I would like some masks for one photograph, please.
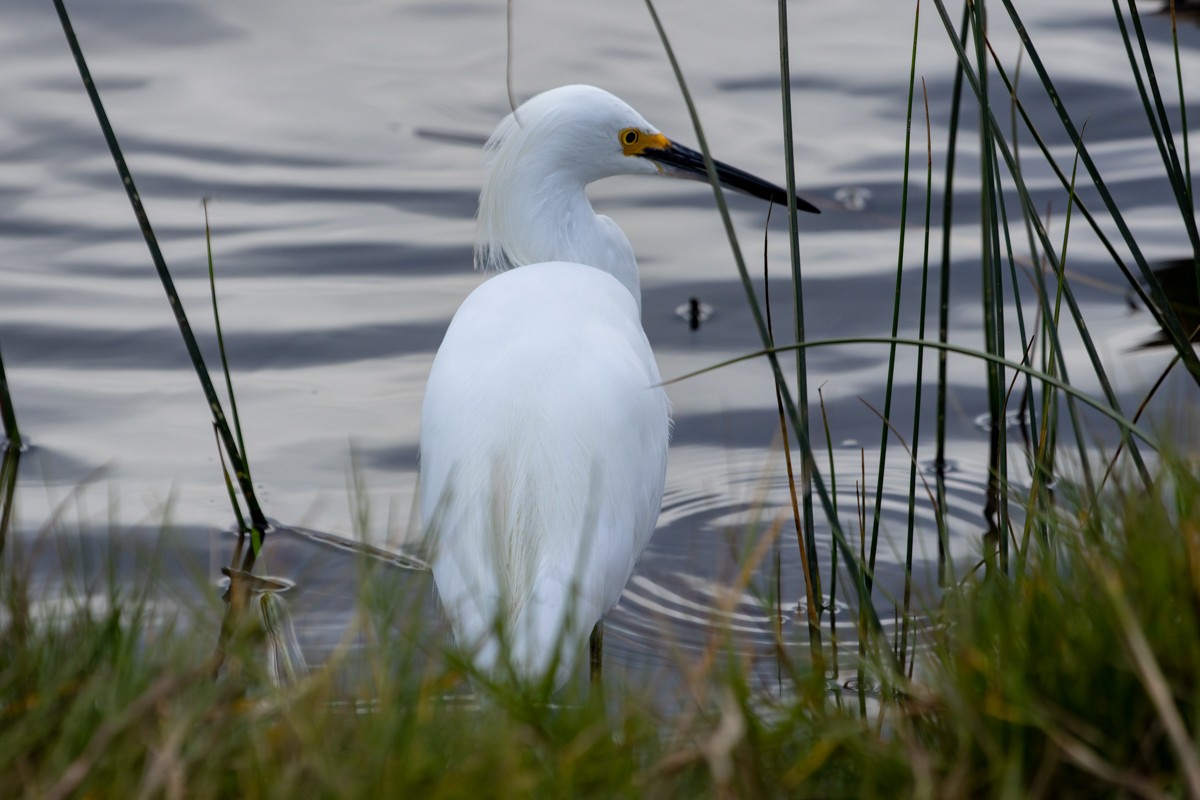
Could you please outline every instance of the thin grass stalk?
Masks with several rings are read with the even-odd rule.
[[[10,445],[0,449],[0,559],[3,556],[5,549],[15,503],[15,491],[20,458],[22,453],[21,448]]]
[[[1047,515],[1036,513],[1034,500],[1043,502],[1037,488],[1053,480],[1057,442],[1057,397],[1054,398],[1053,407],[1043,406],[1040,421],[1036,401],[1036,388],[1029,376],[1023,376],[1025,380],[1022,405],[1028,412],[1028,429],[1033,432],[1027,445],[1027,455],[1032,484],[1023,540],[1027,541],[1031,524],[1041,525],[1044,541],[1048,541],[1049,534]],[[998,65],[999,59],[989,42],[989,50],[1010,95],[1010,135],[1014,162],[1018,172],[1023,174],[1019,122],[1022,112],[1017,93],[1020,83],[1023,52],[1019,50],[1011,84]],[[1035,333],[1029,336],[1024,328],[1024,317],[1021,304],[1017,303],[1018,318],[1022,323],[1021,337],[1025,345],[1024,363],[1032,363],[1033,349],[1040,340],[1042,344],[1040,358],[1043,371],[1054,372],[1053,354],[1047,343],[1050,339],[1039,301],[1034,325]],[[1021,217],[1027,240],[1032,268],[1038,274],[1034,279],[1034,291],[1043,292],[1044,280],[1041,275],[1044,262],[1029,214],[1022,213]],[[1015,271],[1013,277],[1013,296],[1020,296]],[[1051,391],[1048,387],[1043,390],[1043,401],[1051,397]]]
[[[1096,218],[1081,198],[1076,195],[1074,202],[1077,211],[1087,222],[1092,233],[1127,280],[1129,287],[1160,326],[1166,326],[1161,312],[1153,299],[1148,295],[1122,258]],[[1006,87],[1025,127],[1042,154],[1045,163],[1053,172],[1065,191],[1072,192],[1073,180],[1059,167],[1045,142],[1034,125],[1016,91],[1015,81],[1009,78],[995,51],[991,50],[993,66]],[[1029,234],[1036,241],[1036,233],[1031,226]],[[1036,252],[1036,248],[1031,244],[1031,251]],[[1016,139],[1014,134],[1014,147]]]
[[[899,619],[900,634],[892,643],[903,672],[906,666],[911,669],[912,665],[905,661],[909,639],[909,626],[911,606],[911,580],[912,564],[911,557],[906,557],[906,578],[901,602],[899,606],[892,604]],[[861,401],[879,418],[881,422],[898,441],[908,456],[910,467],[910,497],[915,498],[918,472],[917,449],[905,440],[899,429],[878,410],[864,400]],[[913,514],[915,507],[915,500],[910,505],[910,522],[907,547],[911,553],[913,546]],[[928,499],[936,505],[936,499],[923,475],[921,481]],[[941,517],[941,510],[934,507],[935,516]],[[924,349],[918,348],[918,358]],[[910,678],[912,673],[906,672]]]
[[[756,328],[767,349],[761,351],[767,358],[781,392],[789,418],[795,428],[802,453],[811,461],[811,447],[806,430],[800,425],[798,413],[778,360],[775,348],[769,347],[769,334],[748,273],[712,159],[696,108],[672,47],[651,0],[644,0],[671,66],[690,116],[717,205]],[[812,477],[813,488],[819,498],[830,525],[831,533],[837,546],[841,547],[847,558],[846,568],[855,584],[860,603],[865,606],[871,632],[879,632],[882,627],[875,609],[871,606],[866,588],[866,564],[860,560],[849,543],[835,514],[831,500],[819,472],[814,469]]]
[[[807,606],[806,616],[810,645],[814,653],[821,653],[821,642],[819,608],[821,595],[816,581],[807,579],[817,572],[815,553],[811,555],[805,539],[805,530],[802,525],[786,417],[779,385],[775,385],[775,396],[795,532],[797,536],[805,587]],[[769,283],[767,227],[769,223],[771,206],[768,206],[767,220],[764,229],[763,270],[764,288],[764,304],[768,333],[773,347],[775,343],[773,330]],[[776,591],[778,602],[782,602],[781,583],[782,579],[778,548],[776,544],[775,563]],[[780,607],[776,625],[779,641],[782,642],[782,610]],[[811,519],[811,509],[804,517]],[[808,542],[814,538],[809,534]]]
[[[6,449],[18,449],[22,446],[22,442],[4,368],[2,356],[0,359],[0,421],[3,425]]]
[[[796,149],[792,123],[792,80],[791,51],[787,33],[787,0],[780,0],[776,5],[779,9],[779,84],[780,106],[784,123],[784,177],[787,190],[787,247],[791,255],[794,328],[797,342],[804,342],[804,285],[800,268],[800,250],[799,213],[796,206]],[[800,494],[804,508],[804,538],[798,543],[806,553],[806,560],[812,569],[805,565],[805,583],[813,585],[809,594],[821,598],[821,571],[817,566],[817,547],[812,508],[812,471],[815,465],[805,452],[800,463]],[[796,390],[798,397],[799,423],[804,426],[805,433],[809,431],[809,371],[804,350],[796,350]],[[818,646],[821,641],[820,618],[814,625]]]
[[[795,530],[798,537],[801,537],[801,523],[788,435],[787,421],[780,392],[776,385],[775,394],[781,443],[784,455]],[[782,601],[782,572],[780,546],[778,540],[774,544],[773,561],[775,613],[773,623],[776,649],[783,653],[782,622],[783,618]],[[764,305],[769,336],[774,343],[768,262],[769,242],[768,232],[773,204],[769,204],[764,228],[763,251]],[[782,682],[782,664],[777,662],[777,679]],[[799,547],[802,561],[806,558],[806,549]]]
[[[226,464],[224,451],[221,447],[219,435],[214,424],[214,432],[222,473],[229,500],[235,516],[238,530],[243,533],[248,530],[237,498],[236,489]]]
[[[743,354],[664,381],[662,385],[666,386],[692,379],[717,370],[757,358],[767,358],[799,348],[831,347],[869,344],[890,345],[894,342],[900,345],[944,351],[994,363],[1001,368],[1026,374],[1037,381],[1049,383],[1062,392],[1073,396],[1114,423],[1125,438],[1136,438],[1158,452],[1161,448],[1157,441],[1109,403],[1101,401],[1070,385],[1060,378],[1019,362],[1015,362],[985,351],[948,343],[902,337],[860,336],[831,338],[779,346]],[[865,564],[865,554],[861,561]]]
[[[1170,310],[1167,298],[1118,207],[1059,95],[1018,13],[1010,0],[1001,0],[1052,104],[1056,110],[1064,129],[1072,143],[1077,149],[1091,181],[1097,191],[1137,265],[1152,297],[1152,305],[1156,305],[1162,313],[1156,315],[1172,345],[1180,355],[1191,376],[1200,386],[1200,359],[1193,350],[1176,315]],[[948,28],[948,23],[941,0],[935,0]],[[1091,358],[1090,337],[1084,337]],[[1145,482],[1149,482],[1143,468],[1139,467]],[[968,67],[967,75],[974,84],[974,79]],[[1103,378],[1102,382],[1107,388],[1107,379]]]
[[[790,53],[786,0],[778,0],[780,84],[788,217],[789,247],[793,293],[794,325],[795,341],[805,341],[804,305],[796,197],[794,138],[791,102]],[[801,490],[803,533],[798,528],[809,610],[810,640],[815,643],[814,652],[821,653],[820,613],[820,600],[823,595],[816,547],[812,492],[813,463],[808,453],[801,453]],[[808,437],[810,422],[806,354],[802,351],[796,351],[796,366],[799,422]],[[790,441],[784,428],[784,447],[789,465],[789,481],[791,481]]]
[[[136,218],[165,291],[220,435],[251,516],[254,527],[265,532],[269,525],[256,497],[251,479],[233,437],[181,302],[116,137],[107,116],[71,23],[63,0],[54,0],[54,4],[82,80],[128,196]]]
[[[918,44],[920,13],[920,0],[917,0],[914,15],[907,98],[902,179],[896,277],[894,287],[891,332],[892,337],[898,336],[902,294],[907,223],[912,131],[912,115],[916,78],[915,74]],[[874,573],[881,520],[889,433],[887,422],[890,418],[894,386],[896,351],[894,346],[889,349],[887,375],[885,387],[880,441],[874,505],[872,517],[868,565],[870,573]],[[906,556],[906,562],[911,564],[911,551]],[[910,511],[914,500],[911,494],[909,498]],[[906,585],[911,577],[906,571]],[[868,584],[868,589],[873,589],[873,584]]]
[[[1075,184],[1078,168],[1078,157],[1073,164],[1071,178],[1071,187],[1067,197],[1067,205],[1064,221],[1062,248],[1058,256],[1058,269],[1056,273],[1056,289],[1052,320],[1049,328],[1054,332],[1060,329],[1063,297],[1069,288],[1067,281],[1066,268],[1070,229],[1075,203]],[[1091,474],[1090,461],[1084,452],[1082,428],[1072,400],[1068,397],[1068,406],[1073,427],[1073,432],[1080,449],[1080,463],[1089,493],[1094,496],[1096,492]],[[1065,359],[1062,364],[1065,379]],[[1048,458],[1053,459],[1053,454],[1047,453]]]
[[[1054,470],[1058,406],[1058,394],[1050,387],[1045,387],[1043,394],[1043,435],[1039,437],[1038,447],[1034,454],[1029,503],[1022,548],[1027,544],[1034,519],[1048,516],[1051,490],[1042,488],[1054,481]],[[1056,332],[1060,323],[1062,297],[1066,279],[1065,268],[1070,229],[1075,196],[1074,185],[1078,167],[1077,157],[1072,168],[1072,185],[1064,218],[1063,245],[1057,262],[1063,267],[1056,275],[1057,288],[1052,320],[1044,327]],[[1072,400],[1068,399],[1074,435],[1080,450],[1080,464],[1083,469],[1088,495],[1094,501],[1097,497],[1097,488],[1093,481],[1089,462],[1084,451],[1082,430]],[[1058,362],[1048,353],[1049,371],[1056,371]],[[1054,347],[1055,338],[1044,335],[1043,340],[1048,348]],[[1045,291],[1044,282],[1039,268],[1038,291]],[[1043,521],[1043,541],[1048,541],[1048,532]],[[1038,504],[1047,514],[1037,514]]]
[[[4,440],[0,449],[0,557],[4,553],[15,500],[15,491],[20,457],[22,450],[22,438],[19,430],[4,368],[2,356],[0,359],[0,420],[3,424]]]
[[[1107,401],[1120,416],[1120,404],[1112,387],[1081,312],[1068,283],[1064,288],[1064,296],[1092,367]],[[1048,235],[1038,219],[1030,194],[1014,164],[1010,150],[1002,137],[995,137],[994,142],[1005,162],[1025,212],[1032,215],[1036,232],[1052,268],[1057,271],[1059,268]],[[976,76],[963,49],[953,37],[953,30],[942,0],[934,0],[964,70],[964,74],[978,97],[980,91]],[[1153,482],[1133,439],[1125,438],[1126,446],[1142,481],[1149,488]],[[1032,43],[1026,33],[1022,39],[1025,47],[1049,91],[1054,92],[1040,60],[1032,49]],[[1073,140],[1085,164],[1094,167],[1080,138],[1071,124],[1070,130],[1074,133]],[[1129,232],[1114,205],[1110,205],[1114,218],[1125,234]],[[1000,130],[999,124],[988,107],[986,119],[994,130]],[[1099,190],[1104,183],[1097,173],[1090,173]],[[1065,118],[1064,124],[1070,125],[1070,121],[1061,107],[1061,102],[1054,93],[1060,112]],[[1138,250],[1139,265],[1149,274],[1149,268]],[[1168,318],[1175,330],[1180,330],[1177,318],[1172,314]],[[1154,278],[1154,289],[1161,295],[1161,287]],[[1197,356],[1188,348],[1189,357],[1195,362]],[[1111,197],[1105,188],[1104,193],[1110,202]],[[1007,7],[1009,0],[1004,0]]]
[[[905,129],[900,224],[891,336],[898,336],[903,279],[911,160],[913,106],[915,96],[916,68],[920,23],[920,0],[916,0],[914,15]],[[905,558],[905,574],[901,615],[901,634],[899,638],[901,672],[905,671],[907,637],[911,592],[913,553],[915,534],[916,435],[919,435],[921,377],[919,372],[915,379],[915,393],[913,418],[915,434],[912,443],[912,460],[910,470]],[[878,540],[884,484],[886,456],[897,350],[894,344],[889,350],[878,470],[872,533],[872,570]],[[924,281],[921,292],[921,308],[919,314],[920,338],[924,338]],[[928,254],[928,219],[927,215],[925,233],[926,259]],[[922,363],[924,351],[918,349],[918,365]],[[931,175],[931,155],[926,175]],[[928,205],[929,197],[927,189],[926,200]]]
[[[1180,136],[1182,143],[1184,174],[1188,194],[1192,201],[1191,214],[1195,214],[1195,195],[1193,185],[1190,154],[1189,132],[1180,53],[1178,35],[1178,25],[1175,0],[1169,0],[1169,4],[1174,60],[1178,93],[1180,117]]]
[[[1053,431],[1056,422],[1044,413],[1039,428],[1037,411],[1029,400],[1034,392],[1033,382],[1028,376],[1017,373],[1009,384],[1003,404],[1005,409],[1010,407],[1012,393],[1020,379],[1024,378],[1025,389],[1022,393],[1022,401],[1017,408],[1021,432],[1033,431],[1025,437],[1027,461],[1033,481],[1052,479],[1054,455],[1057,451],[1054,438],[1050,437],[1051,447],[1047,450],[1037,450],[1032,443],[1043,440],[1043,433],[1048,425]],[[1020,282],[1006,205],[1002,201],[999,205],[1005,252],[1018,326],[1018,335],[1022,345],[1022,363],[1032,364],[1033,350],[1038,335],[1029,333],[1021,300]],[[1093,484],[1083,435],[1072,400],[1071,419],[1075,426],[1076,440],[1088,490],[1092,490]],[[1039,299],[1037,319],[1044,339],[1047,330],[1056,331],[1058,322],[1057,309],[1053,324],[1046,326],[1046,316],[1040,313],[1041,307],[1040,298],[1045,294],[1044,277],[1039,270],[1033,287]],[[1049,366],[1043,361],[1042,369],[1057,375],[1057,362],[1051,357]],[[1043,465],[1045,469],[1039,473],[1037,455],[1045,452],[1047,460]],[[996,178],[996,195],[1002,197],[1003,189],[997,173]],[[1004,460],[1001,475],[1007,468],[1007,447],[999,455]],[[1040,518],[1038,514],[1030,513],[1026,515],[1026,527],[1033,520]],[[1027,234],[1032,228],[1026,214],[1022,214]],[[1014,159],[1017,157],[1017,137],[1013,136]],[[1007,525],[1001,524],[999,529],[1007,531]],[[1008,414],[1006,410],[1005,419],[1007,426]],[[1023,418],[1028,413],[1028,422]]]
[[[1171,360],[1161,372],[1158,377],[1143,397],[1131,420],[1137,424],[1152,399],[1165,382],[1170,373],[1179,361],[1179,355],[1174,355]],[[1108,460],[1105,471],[1099,485],[1102,490],[1115,470],[1122,451],[1122,444],[1119,443],[1113,454]],[[1084,518],[1090,517],[1099,501],[1099,496],[1092,498],[1092,506],[1087,509]]]
[[[1076,176],[1082,148],[1077,146],[1073,170],[1069,178],[1059,167],[1016,93],[1014,83],[1008,76],[993,49],[992,54],[993,66],[1008,88],[1016,108],[1028,132],[1033,138],[1044,158],[1071,199],[1072,206],[1087,222],[1091,231],[1105,249],[1112,261],[1124,275],[1130,288],[1161,330],[1169,336],[1171,324],[1180,324],[1176,313],[1169,303],[1163,304],[1161,298],[1148,295],[1141,282],[1135,277],[1100,226],[1096,218],[1075,191]],[[1151,292],[1161,293],[1161,288],[1141,257],[1135,242],[1130,241],[1134,257],[1150,278],[1144,282]],[[1057,328],[1049,325],[1044,331],[1049,341],[1057,342]],[[1176,350],[1176,357],[1171,366],[1193,352],[1190,346],[1184,351]],[[1102,488],[1115,465],[1115,460],[1109,466],[1100,482]],[[1061,348],[1047,345],[1043,352],[1048,354],[1061,353]],[[1122,452],[1126,444],[1123,440],[1118,445],[1116,453]],[[1189,341],[1194,332],[1185,331],[1185,339]],[[1053,459],[1053,449],[1047,448],[1048,458]],[[1125,223],[1116,217],[1119,228]],[[1026,214],[1026,221],[1037,219]],[[1087,464],[1087,458],[1082,458],[1080,463]],[[1066,368],[1060,357],[1062,369]],[[1135,454],[1135,464],[1139,461]]]
[[[1034,339],[1027,331],[1021,299],[1020,284],[1006,205],[1002,201],[998,205],[1000,216],[999,228],[1004,237],[1004,254],[1008,267],[1018,325],[1018,335],[1022,345],[1022,363],[1031,363]],[[1089,493],[1094,491],[1090,463],[1086,451],[1086,441],[1073,399],[1068,398],[1068,406],[1086,486]],[[1047,315],[1039,314],[1044,337],[1049,332],[1051,344],[1047,346],[1053,353],[1060,353],[1055,347],[1057,341],[1056,334],[1059,328],[1061,302],[1056,300],[1051,323],[1046,325]],[[1041,307],[1041,299],[1047,294],[1043,275],[1039,268],[1035,277],[1035,289]],[[1023,377],[1017,374],[1009,385],[1004,400],[1006,431],[1011,394],[1018,379]],[[1054,455],[1057,451],[1053,437],[1047,455],[1049,467],[1044,474],[1052,479]],[[1000,474],[1007,475],[1007,448],[1003,446],[997,456],[1002,460]],[[1030,426],[1036,438],[1040,439],[1035,412],[1029,406]],[[996,196],[1003,198],[1003,188],[998,169],[994,176]],[[1014,134],[1013,153],[1018,175],[1022,174],[1016,151],[1018,139]],[[1058,374],[1059,362],[1051,358],[1050,369],[1043,363],[1043,369]],[[1023,212],[1024,224],[1027,232],[1032,230],[1028,215]],[[1057,282],[1058,292],[1055,298],[1060,298],[1063,288],[1063,279]],[[1068,381],[1065,360],[1061,363],[1063,379]],[[1024,375],[1027,387],[1032,391],[1032,380]],[[1043,425],[1048,424],[1046,415],[1043,415]],[[1006,530],[1007,526],[1001,523],[1000,530]],[[1036,474],[1036,470],[1031,468],[1031,474]],[[1027,404],[1023,403],[1018,408],[1024,408]],[[1025,430],[1023,419],[1020,426]]]
[[[976,79],[973,84],[979,101],[980,125],[980,212],[983,333],[986,351],[1004,357],[1003,286],[999,265],[1001,260],[998,232],[1000,223],[998,206],[1003,203],[1003,196],[996,188],[998,169],[995,156],[995,133],[987,121],[991,106],[984,40],[986,36],[986,9],[984,0],[972,0],[972,39],[977,67]],[[1005,385],[1002,372],[993,362],[986,367],[989,423],[989,463],[985,511],[990,532],[997,536],[1000,571],[1007,573],[1007,538],[1004,534],[1006,498],[1002,493],[1005,482],[1004,463],[1006,432]]]
[[[1197,231],[1194,199],[1190,169],[1190,156],[1187,150],[1186,106],[1179,63],[1178,43],[1173,0],[1171,0],[1173,47],[1178,85],[1185,158],[1182,166],[1171,133],[1171,125],[1159,87],[1146,39],[1136,7],[1132,2],[1128,3],[1132,23],[1136,34],[1153,100],[1153,113],[1143,83],[1121,13],[1114,0],[1114,11],[1126,45],[1127,56],[1146,110],[1148,119],[1190,239],[1196,265],[1196,281],[1200,288],[1200,235]],[[1159,123],[1155,125],[1155,113]]]
[[[963,93],[964,71],[962,62],[956,62],[948,123],[946,164],[941,215],[942,234],[938,308],[938,343],[948,344],[949,326],[951,243],[954,203],[954,180],[957,158],[958,131]],[[947,351],[939,349],[937,353],[935,456],[935,488],[938,508],[946,508],[945,472],[947,464],[946,449],[947,392],[948,388]],[[938,549],[939,574],[944,574],[948,561],[949,541],[947,535],[939,536]],[[969,29],[970,11],[969,4],[964,0],[962,18],[959,29],[960,47],[965,48]]]
[[[1054,374],[1061,374],[1065,381],[1070,382],[1064,351],[1060,345],[1058,335],[1061,323],[1061,305],[1064,292],[1069,291],[1063,263],[1061,259],[1048,259],[1061,267],[1056,272],[1055,304],[1051,309],[1046,299],[1049,295],[1041,265],[1035,262],[1034,282],[1040,309],[1041,331],[1043,342],[1043,369]],[[1073,429],[1085,486],[1089,494],[1095,492],[1090,461],[1086,449],[1086,441],[1075,401],[1067,397],[1068,413]],[[1032,344],[1031,338],[1027,337],[1017,275],[1005,206],[1001,204],[1000,209],[1003,220],[1003,227],[1021,339],[1027,346]],[[1043,479],[1053,480],[1055,456],[1057,452],[1057,437],[1052,435],[1045,440],[1047,447],[1041,451],[1045,458],[1041,464]],[[1049,426],[1051,435],[1057,431],[1057,400],[1053,401],[1053,415],[1045,400],[1054,390],[1045,388],[1042,427]],[[1027,232],[1032,232],[1035,226],[1026,207],[1022,206],[1022,214]],[[1019,137],[1013,136],[1013,153],[1017,176],[1022,175],[1016,149]],[[1074,197],[1074,172],[1068,192],[1068,214]],[[1037,477],[1037,463],[1030,473]],[[1039,431],[1034,421],[1033,430]],[[1002,192],[998,184],[997,193]]]
[[[1128,269],[1075,190],[1079,159],[1077,150],[1070,178],[1062,172],[1026,111],[1016,91],[1016,78],[1010,80],[994,50],[989,46],[993,66],[1009,92],[1012,105],[1067,193],[1069,208],[1080,212],[1145,305],[1158,320],[1161,316],[1155,303],[1143,292],[1140,284]],[[1049,255],[1045,260],[1056,270],[1056,308],[1050,309],[1041,258],[1037,256],[1039,243],[1038,218],[1031,208],[1022,208],[1035,269],[1034,277],[1042,306],[1043,370],[1060,374],[1069,382],[1068,369],[1058,337],[1060,313],[1059,302],[1064,293],[1070,291],[1069,284],[1065,283],[1065,270],[1057,266],[1051,249],[1045,250]],[[1040,452],[1045,458],[1039,462],[1049,479],[1053,479],[1054,463],[1056,451],[1057,399],[1049,400],[1054,393],[1050,387],[1044,387],[1043,401],[1045,418],[1043,424],[1049,426],[1049,436],[1040,436]],[[1067,396],[1067,403],[1088,491],[1094,491],[1089,459],[1087,455],[1080,422],[1077,417],[1073,398]],[[1015,131],[1012,136],[1014,169],[1017,174],[1021,174],[1017,150],[1019,139]],[[1049,249],[1049,237],[1043,233],[1041,244]],[[1053,322],[1045,323],[1049,317]]]
[[[909,451],[910,457],[908,495],[909,499],[907,530],[905,576],[902,617],[901,641],[907,642],[911,604],[912,553],[914,548],[916,487],[919,465],[919,447],[921,427],[924,359],[925,349],[917,349],[915,377],[913,424]],[[926,172],[922,266],[918,320],[918,339],[925,339],[931,240],[930,229],[932,218],[932,133],[926,84],[922,77],[922,92],[926,131]],[[948,538],[948,531],[943,507],[937,506],[934,510],[939,539]],[[943,565],[939,565],[938,585],[948,585],[953,576],[942,574]],[[902,652],[901,665],[906,663]]]
[[[211,231],[208,210],[209,199],[205,198],[202,202],[205,224],[205,238],[210,290],[215,331],[220,359],[230,405],[231,414],[238,446],[245,470],[249,472],[250,468],[247,450],[245,446],[237,403],[232,381],[220,319],[215,279],[215,270],[212,250]]]
[[[1146,112],[1147,117],[1164,163],[1165,171],[1181,213],[1194,253],[1200,253],[1200,232],[1197,228],[1192,199],[1171,131],[1171,125],[1164,103],[1138,11],[1132,0],[1128,0],[1131,21],[1136,35],[1151,96],[1147,97],[1138,66],[1117,1],[1113,0],[1114,9],[1126,48],[1130,63]]]
[[[1010,96],[1010,125],[1009,136],[1012,146],[1013,160],[1018,173],[1024,174],[1022,162],[1017,91],[1020,85],[1023,51],[1018,51],[1013,80],[1011,84],[1004,80]],[[1030,261],[1034,269],[1041,269],[1042,260],[1037,239],[1028,216],[1022,213],[1021,217],[1029,249]],[[1022,307],[1020,303],[1015,303],[1021,328],[1020,337],[1025,347],[1030,349],[1033,337],[1029,336],[1024,326],[1024,316],[1021,312]],[[1031,403],[1029,411],[1031,417],[1030,426],[1032,430],[1038,431],[1036,412]],[[1015,271],[1013,271],[1013,287],[1014,297],[1020,297]],[[1026,380],[1026,393],[1032,396],[1034,389],[1033,382]],[[998,61],[995,51],[988,42],[988,48],[994,62]],[[1028,349],[1027,361],[1032,358],[1032,350]],[[1043,370],[1047,366],[1043,360]],[[1008,229],[1006,221],[1006,233]],[[1011,244],[1009,248],[1011,254]]]
[[[832,658],[832,677],[836,680],[839,674],[838,663],[838,638],[836,626],[836,609],[838,565],[838,547],[832,547],[830,554],[830,576],[828,592],[829,628]],[[822,390],[818,387],[818,393],[829,468],[831,496],[835,514],[838,513],[837,473],[829,421]]]

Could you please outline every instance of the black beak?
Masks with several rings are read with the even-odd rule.
[[[707,182],[709,180],[702,153],[672,142],[668,148],[646,148],[640,155],[658,164],[666,174],[676,177]],[[741,170],[718,161],[713,161],[718,179],[723,186],[786,207],[787,203],[787,192],[782,188]],[[820,210],[809,202],[797,196],[796,201],[798,211],[820,214]]]

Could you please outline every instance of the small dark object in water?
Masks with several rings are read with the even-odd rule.
[[[1196,260],[1187,258],[1168,261],[1152,272],[1161,286],[1167,302],[1178,318],[1184,332],[1192,342],[1200,342],[1200,291],[1198,291],[1197,281],[1200,274]],[[1142,348],[1153,347],[1169,344],[1170,340],[1165,331],[1161,331],[1138,346]]]
[[[698,330],[701,323],[710,319],[713,314],[713,308],[695,297],[690,297],[687,303],[678,306],[675,310],[676,315],[688,322],[689,330]]]

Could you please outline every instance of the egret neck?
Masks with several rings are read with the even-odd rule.
[[[640,314],[641,298],[638,269],[632,245],[616,223],[608,217],[596,214],[586,194],[587,184],[606,175],[593,173],[579,157],[578,151],[564,152],[563,137],[542,136],[531,121],[528,128],[519,127],[511,114],[488,141],[489,158],[480,198],[475,245],[475,267],[483,271],[498,271],[540,262],[562,261],[584,264],[611,274],[632,294]],[[528,157],[534,155],[539,168],[531,169]]]

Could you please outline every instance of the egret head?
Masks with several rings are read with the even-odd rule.
[[[501,122],[487,143],[488,157],[477,222],[476,265],[482,269],[502,269],[542,261],[562,260],[588,264],[611,272],[639,297],[636,261],[627,239],[611,220],[594,214],[583,190],[587,184],[608,177],[633,174],[656,175],[709,182],[703,155],[668,138],[625,102],[603,90],[587,85],[571,85],[552,89],[531,98]],[[723,163],[713,161],[718,181],[728,188],[783,205],[788,202],[785,189]],[[797,197],[798,209],[818,214],[817,208]]]
[[[530,99],[500,124],[488,144],[493,159],[490,172],[508,166],[496,161],[521,160],[521,170],[553,173],[558,180],[566,179],[586,183],[615,175],[644,174],[709,181],[703,155],[668,138],[625,102],[602,89],[584,85],[571,85],[549,90]],[[785,189],[721,162],[714,162],[718,179],[725,187],[783,205],[788,202]],[[814,213],[820,212],[808,202],[797,197],[798,209]]]

